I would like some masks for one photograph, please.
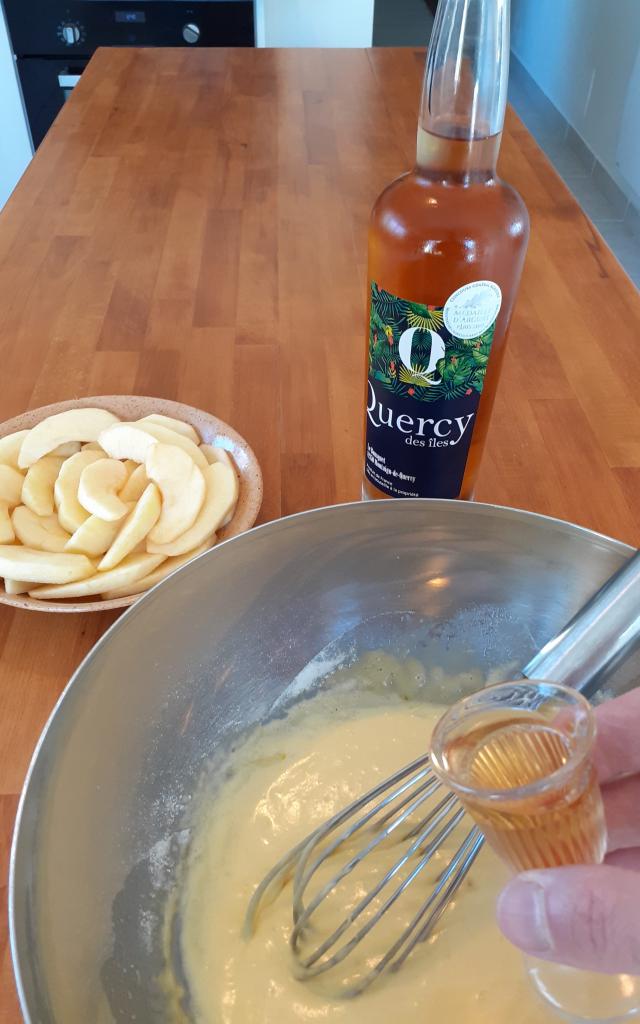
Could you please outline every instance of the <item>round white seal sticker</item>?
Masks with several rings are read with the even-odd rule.
[[[444,323],[451,335],[462,340],[469,340],[480,336],[494,324],[502,305],[502,291],[496,283],[489,281],[478,281],[463,286],[451,295],[444,306]]]

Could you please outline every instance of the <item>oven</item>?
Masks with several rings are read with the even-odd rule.
[[[95,50],[101,46],[254,46],[254,0],[59,0],[4,0],[6,17],[34,147],[38,146],[80,77]]]

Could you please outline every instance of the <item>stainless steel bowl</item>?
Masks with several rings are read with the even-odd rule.
[[[188,832],[185,824],[190,800],[210,758],[249,727],[268,718],[302,668],[321,651],[356,654],[385,644],[399,653],[414,653],[451,671],[523,664],[632,552],[627,546],[571,525],[532,514],[490,506],[446,501],[404,501],[346,505],[305,513],[264,526],[208,552],[141,600],[108,632],[75,673],[38,744],[23,796],[14,840],[10,886],[11,937],[16,977],[25,1018],[31,1024],[96,1024],[103,1021],[152,1022],[171,1019],[158,979],[166,948],[161,923]],[[609,683],[614,692],[626,689],[640,668],[637,660],[618,671]]]

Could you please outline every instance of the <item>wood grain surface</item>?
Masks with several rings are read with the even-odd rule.
[[[261,521],[316,506],[360,497],[367,219],[379,190],[412,163],[423,54],[409,50],[99,50],[0,217],[0,420],[42,404],[90,394],[131,393],[168,397],[210,410],[244,434],[261,461],[266,486]],[[567,518],[635,544],[640,543],[640,295],[518,119],[510,111],[501,160],[501,173],[521,191],[533,219],[530,251],[476,497]],[[0,899],[5,902],[10,836],[21,783],[36,739],[69,676],[115,615],[53,616],[2,609],[0,616]],[[3,907],[0,918],[0,1022],[18,1021]]]

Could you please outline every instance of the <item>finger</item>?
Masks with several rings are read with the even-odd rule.
[[[498,904],[498,921],[506,937],[530,955],[580,968],[608,973],[640,974],[640,875],[622,868],[600,865],[569,867],[524,873],[512,880],[501,894]]]
[[[629,870],[640,872],[640,848],[615,851],[607,856],[606,861],[607,865],[615,866]]]
[[[608,851],[640,846],[640,774],[619,781],[610,783],[602,788],[608,834]]]
[[[606,782],[628,774],[640,773],[640,744],[637,739],[640,728],[640,687],[618,698],[606,702],[596,708],[597,724],[598,729],[595,756],[600,782]]]

